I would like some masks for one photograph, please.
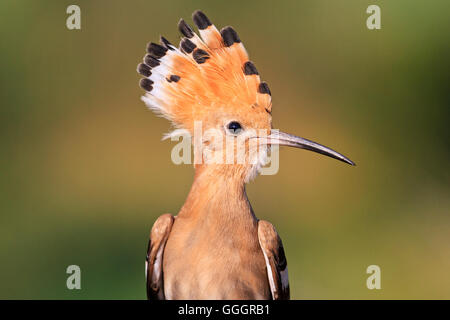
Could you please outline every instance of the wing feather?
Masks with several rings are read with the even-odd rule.
[[[282,242],[278,234],[272,224],[261,219],[258,223],[258,234],[259,242],[265,258],[269,283],[272,294],[272,298],[275,300],[288,300],[290,297],[287,263]]]
[[[151,230],[146,259],[146,272],[147,294],[147,299],[165,300],[163,278],[163,269],[162,271],[164,249],[172,227],[175,218],[170,214],[163,214],[155,222]]]

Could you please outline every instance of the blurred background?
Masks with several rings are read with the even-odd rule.
[[[419,2],[366,0],[342,1],[159,1],[24,1],[4,0],[0,1],[0,84],[1,106],[0,129],[0,299],[145,299],[144,264],[149,230],[157,217],[166,212],[176,214],[185,200],[193,178],[193,166],[172,164],[169,153],[176,142],[160,140],[170,128],[168,121],[157,117],[142,104],[136,67],[144,55],[147,41],[158,41],[160,33],[178,44],[177,22],[181,16],[191,23],[191,12],[201,8],[218,28],[234,25],[263,79],[269,83],[273,98],[274,127],[326,144],[356,161],[356,168],[310,152],[282,148],[278,175],[261,176],[247,186],[249,198],[258,217],[272,222],[282,237],[288,259],[292,299],[450,299],[450,262],[449,85],[450,55],[448,1]],[[81,30],[66,29],[66,7],[72,3],[81,7]],[[73,264],[81,266],[81,290],[66,289],[66,267]],[[373,263],[381,268],[381,290],[366,289],[366,268]],[[370,4],[380,5],[382,30],[366,29],[367,9]]]

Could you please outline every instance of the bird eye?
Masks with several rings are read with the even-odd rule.
[[[229,123],[227,127],[229,131],[233,134],[239,134],[242,130],[241,124],[239,122],[233,121]]]

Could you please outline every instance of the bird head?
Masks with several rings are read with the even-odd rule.
[[[146,92],[142,99],[150,109],[171,121],[175,129],[169,136],[177,135],[181,132],[187,132],[193,137],[192,142],[201,148],[200,162],[208,164],[227,166],[238,172],[247,180],[254,176],[266,162],[271,145],[284,145],[314,151],[354,165],[352,161],[333,150],[312,141],[272,129],[272,103],[270,89],[266,82],[262,81],[254,64],[250,59],[236,31],[231,27],[225,27],[219,31],[200,10],[193,13],[193,20],[198,28],[200,37],[182,18],[177,26],[183,36],[177,48],[162,36],[159,44],[149,42],[144,62],[138,65],[138,72],[145,77],[140,80],[140,85]]]

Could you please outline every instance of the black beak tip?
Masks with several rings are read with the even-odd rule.
[[[352,166],[356,166],[356,163],[347,158],[344,160],[347,164],[348,164]]]

